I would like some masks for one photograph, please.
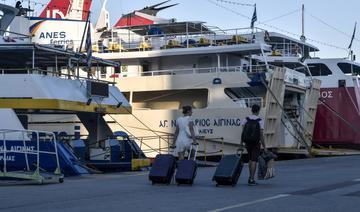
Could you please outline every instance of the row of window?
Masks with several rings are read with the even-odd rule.
[[[312,76],[327,76],[332,75],[332,73],[331,71],[325,64],[321,63],[316,63],[308,65]],[[348,63],[337,63],[338,66],[344,74],[353,74],[357,75],[360,74],[360,66]],[[307,75],[309,74],[307,73],[306,73]]]
[[[321,63],[314,63],[309,65],[308,65],[312,76],[327,76],[332,75],[332,73],[330,69],[325,64]],[[337,63],[338,66],[344,74],[352,74],[356,75],[360,74],[360,66],[348,63]],[[121,73],[121,69],[120,67],[116,67],[114,72],[116,73],[114,74]],[[101,70],[101,75],[105,77],[106,72],[105,68],[104,70]],[[304,74],[308,75],[310,74],[306,73]]]

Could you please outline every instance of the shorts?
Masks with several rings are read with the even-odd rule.
[[[179,140],[181,141],[177,141],[176,144],[176,152],[182,152],[189,151],[191,146],[191,142],[186,142],[188,141]]]
[[[260,143],[256,145],[246,146],[246,148],[248,153],[249,161],[258,162],[258,158],[260,154],[260,151],[261,147]]]

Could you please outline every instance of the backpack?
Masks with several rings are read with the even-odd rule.
[[[259,118],[255,120],[253,120],[248,117],[246,117],[247,122],[246,123],[243,128],[242,134],[241,137],[242,142],[243,142],[247,145],[255,145],[259,143],[260,141],[260,123],[258,123],[262,120]]]

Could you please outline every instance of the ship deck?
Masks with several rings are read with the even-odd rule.
[[[246,185],[248,174],[247,166],[245,166],[236,187],[216,187],[211,180],[215,167],[200,167],[194,186],[158,185],[151,185],[147,177],[147,172],[118,173],[66,178],[64,184],[2,186],[0,196],[0,211],[81,211],[198,211],[307,211],[359,211],[358,203],[360,196],[360,156],[336,157],[283,161],[276,162],[276,177],[266,181],[260,181],[258,186],[250,187]]]

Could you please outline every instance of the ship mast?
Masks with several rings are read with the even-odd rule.
[[[300,38],[301,41],[303,42],[307,41],[306,40],[304,29],[305,20],[304,15],[305,9],[304,8],[304,4],[302,4],[302,34]]]

